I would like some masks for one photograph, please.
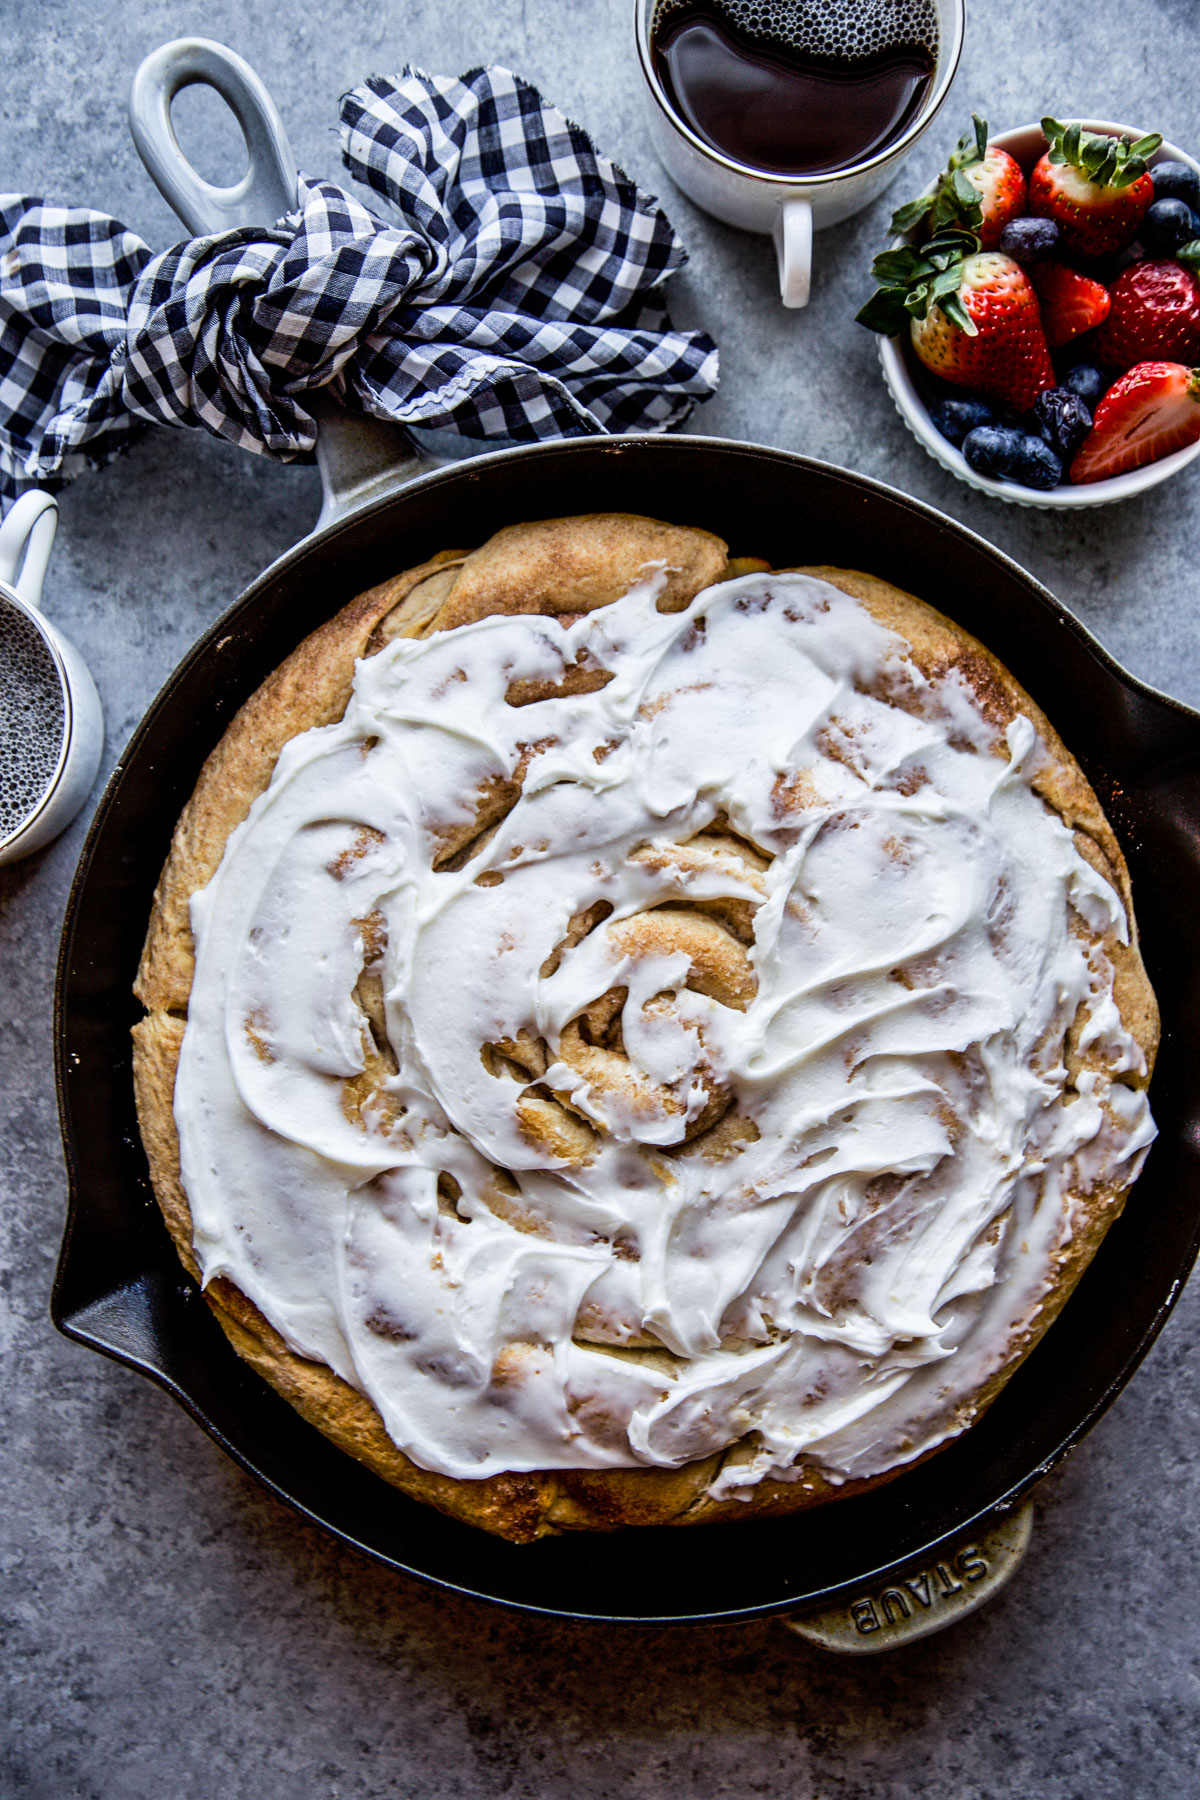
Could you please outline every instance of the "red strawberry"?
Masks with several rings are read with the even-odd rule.
[[[891,228],[894,233],[907,233],[925,219],[932,235],[952,226],[976,233],[984,250],[995,248],[1005,225],[1025,210],[1026,184],[1022,169],[1006,151],[988,143],[986,122],[973,114],[973,130],[963,135],[933,190],[901,208],[893,216]]]
[[[1029,412],[1038,393],[1056,385],[1035,292],[1025,272],[1014,260],[998,252],[979,252],[975,233],[947,229],[920,246],[908,245],[881,253],[872,265],[881,286],[856,316],[860,324],[892,337],[908,326],[915,354],[927,368],[943,379],[971,389],[1020,415]]]
[[[1029,412],[1038,393],[1055,383],[1035,293],[1025,272],[1011,259],[995,251],[968,256],[962,264],[961,283],[955,297],[969,324],[965,327],[945,301],[930,306],[924,318],[911,320],[911,338],[917,358],[933,373],[957,385],[968,387],[1019,415]]]
[[[1096,352],[1102,362],[1120,370],[1148,360],[1165,359],[1193,362],[1200,356],[1200,285],[1189,271],[1174,259],[1137,262],[1123,271],[1111,288],[1111,311],[1097,339]]]
[[[1146,160],[1162,144],[1157,133],[1128,144],[1123,139],[1084,132],[1078,124],[1066,126],[1048,117],[1041,122],[1050,146],[1030,174],[1027,203],[1031,214],[1055,219],[1060,228],[1064,248],[1082,257],[1098,257],[1120,249],[1131,241],[1155,195]]]
[[[1142,362],[1123,374],[1101,399],[1095,411],[1093,426],[1070,467],[1070,480],[1076,483],[1088,483],[1115,476],[1161,458],[1200,439],[1200,370],[1169,361]]]
[[[1107,317],[1112,303],[1107,288],[1061,263],[1045,263],[1032,266],[1028,273],[1040,299],[1043,325],[1047,343],[1051,349],[1058,349],[1077,336],[1101,324]]]

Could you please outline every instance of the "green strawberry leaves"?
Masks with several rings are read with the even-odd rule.
[[[1146,173],[1149,158],[1160,146],[1163,140],[1160,134],[1149,134],[1131,143],[1119,138],[1086,132],[1077,121],[1067,126],[1049,116],[1041,120],[1042,129],[1048,141],[1050,163],[1074,167],[1095,185],[1119,190],[1131,185]]]
[[[986,121],[972,114],[972,129],[961,137],[934,189],[897,209],[893,215],[890,227],[893,234],[907,233],[926,220],[931,232],[936,234],[951,226],[978,232],[982,225],[982,204],[979,192],[966,173],[967,169],[985,158],[988,146]]]
[[[938,305],[949,320],[971,337],[978,331],[960,296],[964,261],[980,249],[976,233],[958,228],[943,229],[920,246],[907,245],[880,253],[873,261],[871,272],[880,286],[856,315],[857,322],[882,335],[895,336],[913,318],[924,320],[931,305]]]
[[[1200,237],[1189,241],[1177,249],[1174,253],[1175,259],[1182,264],[1195,276],[1200,276]]]
[[[930,229],[935,234],[952,225],[976,231],[982,227],[982,203],[977,191],[961,170],[944,173],[933,192],[921,196],[896,210],[890,224],[891,233],[899,235],[909,232],[926,219]]]
[[[890,229],[893,234],[906,233],[916,227],[932,210],[936,197],[934,193],[929,193],[905,204],[894,212],[890,224]]]

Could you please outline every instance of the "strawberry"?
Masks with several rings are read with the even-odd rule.
[[[1123,271],[1111,288],[1111,311],[1097,339],[1096,350],[1101,362],[1118,369],[1126,369],[1137,363],[1158,359],[1194,362],[1200,355],[1200,285],[1189,271],[1174,259],[1137,262]]]
[[[1131,144],[1122,139],[1084,132],[1078,123],[1066,126],[1050,117],[1041,121],[1049,146],[1028,179],[1028,209],[1033,215],[1052,218],[1059,225],[1064,249],[1083,257],[1099,257],[1122,248],[1132,240],[1155,194],[1147,169],[1147,159],[1162,143],[1161,135],[1151,134]]]
[[[1169,361],[1147,361],[1130,368],[1107,392],[1096,407],[1092,428],[1070,466],[1070,480],[1076,483],[1088,483],[1108,478],[1153,462],[1200,439],[1200,370]]]
[[[1046,263],[1032,266],[1029,273],[1040,300],[1043,325],[1048,346],[1052,349],[1060,348],[1072,339],[1102,323],[1108,315],[1112,303],[1107,288],[1061,263]]]
[[[882,285],[856,316],[867,328],[893,336],[908,322],[915,355],[932,373],[955,385],[965,386],[1019,415],[1029,412],[1038,393],[1055,384],[1035,291],[1019,264],[999,252],[980,252],[974,233],[948,229],[921,246],[907,246],[884,252],[874,260],[873,272]]]
[[[1026,204],[1026,180],[1023,172],[1014,158],[998,146],[989,145],[982,161],[974,163],[965,170],[966,178],[979,192],[982,216],[979,232],[981,247],[984,251],[996,248],[1005,225],[1024,213]]]
[[[925,219],[933,236],[949,226],[975,232],[983,249],[994,249],[1007,222],[1024,213],[1027,187],[1022,169],[1007,152],[987,142],[987,123],[973,114],[973,130],[963,135],[933,190],[897,210],[890,225],[894,234],[909,232]]]

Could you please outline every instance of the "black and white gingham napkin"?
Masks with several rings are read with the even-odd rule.
[[[156,256],[130,231],[104,214],[0,195],[0,494],[9,499],[29,485],[53,488],[114,456],[149,422],[203,427],[249,450],[286,460],[311,457],[317,433],[305,396],[327,383],[345,403],[414,428],[450,428],[468,437],[518,441],[673,426],[716,389],[718,351],[706,334],[672,330],[660,286],[687,254],[661,209],[528,83],[496,66],[453,80],[408,71],[396,80],[373,78],[341,102],[343,162],[385,202],[377,214],[340,186],[300,176],[299,209],[268,229],[237,229],[183,242]]]

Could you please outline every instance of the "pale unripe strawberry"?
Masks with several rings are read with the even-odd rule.
[[[1005,225],[1023,213],[1026,200],[1026,181],[1022,170],[1013,157],[997,146],[989,145],[983,159],[966,165],[962,173],[980,197],[982,217],[978,230],[981,248],[986,251],[996,248]]]

